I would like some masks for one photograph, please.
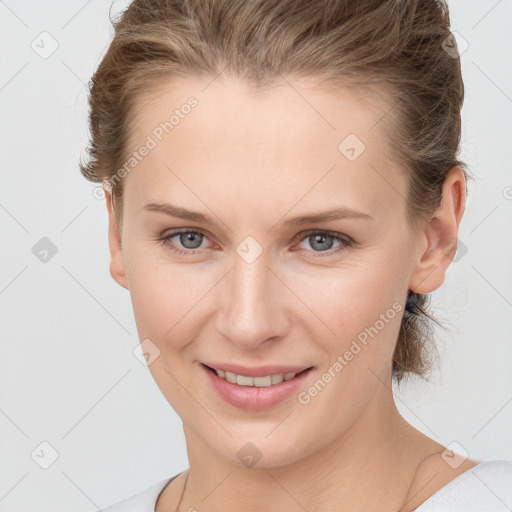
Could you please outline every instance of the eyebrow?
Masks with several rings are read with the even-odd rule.
[[[366,213],[347,207],[337,207],[326,211],[298,216],[282,222],[282,225],[286,227],[295,227],[307,224],[311,224],[347,218],[373,220],[372,216]],[[163,213],[167,215],[184,219],[200,223],[208,224],[219,227],[220,223],[208,215],[166,203],[151,203],[144,206],[144,210]]]

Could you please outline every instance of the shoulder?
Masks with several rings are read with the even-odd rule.
[[[177,475],[173,476],[175,477],[165,479],[158,482],[142,491],[119,502],[103,508],[100,510],[103,512],[154,512],[157,499],[160,493],[170,481],[174,479]]]
[[[449,482],[418,507],[414,512],[451,512],[457,510],[468,512],[492,511],[497,512],[510,510],[512,506],[512,460],[490,460],[478,463]]]

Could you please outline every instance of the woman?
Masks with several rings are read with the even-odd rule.
[[[190,469],[106,510],[175,511],[209,510],[366,511],[495,510],[512,505],[512,461],[477,461],[459,455],[419,432],[403,419],[394,404],[391,383],[413,375],[426,376],[433,365],[432,318],[427,312],[428,294],[440,287],[456,250],[458,229],[465,208],[467,169],[458,158],[463,84],[446,3],[429,0],[318,0],[173,0],[134,0],[115,25],[115,37],[92,80],[90,161],[80,166],[86,179],[104,184],[109,220],[110,271],[115,281],[130,291],[141,346],[152,374],[166,398],[183,420]]]

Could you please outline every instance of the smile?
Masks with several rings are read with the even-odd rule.
[[[208,385],[218,396],[231,405],[247,411],[261,411],[270,409],[286,399],[295,395],[313,370],[313,367],[272,365],[265,367],[253,368],[227,363],[222,363],[225,369],[215,368],[221,364],[206,365],[202,363],[200,367]]]
[[[280,373],[259,377],[254,377],[236,374],[231,372],[213,368],[216,373],[220,377],[233,384],[237,384],[241,386],[267,387],[279,384],[285,381],[293,379],[297,374],[293,372],[285,373],[286,374]]]

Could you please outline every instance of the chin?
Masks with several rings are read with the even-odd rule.
[[[268,437],[268,432],[273,429],[264,428],[264,432],[258,432],[257,435],[234,435],[233,438],[226,439],[224,443],[220,446],[213,444],[210,446],[215,447],[220,457],[230,464],[240,466],[238,467],[273,468],[285,467],[300,460],[306,456],[304,439],[295,439],[288,436],[277,436],[273,439],[269,439],[273,434]]]

